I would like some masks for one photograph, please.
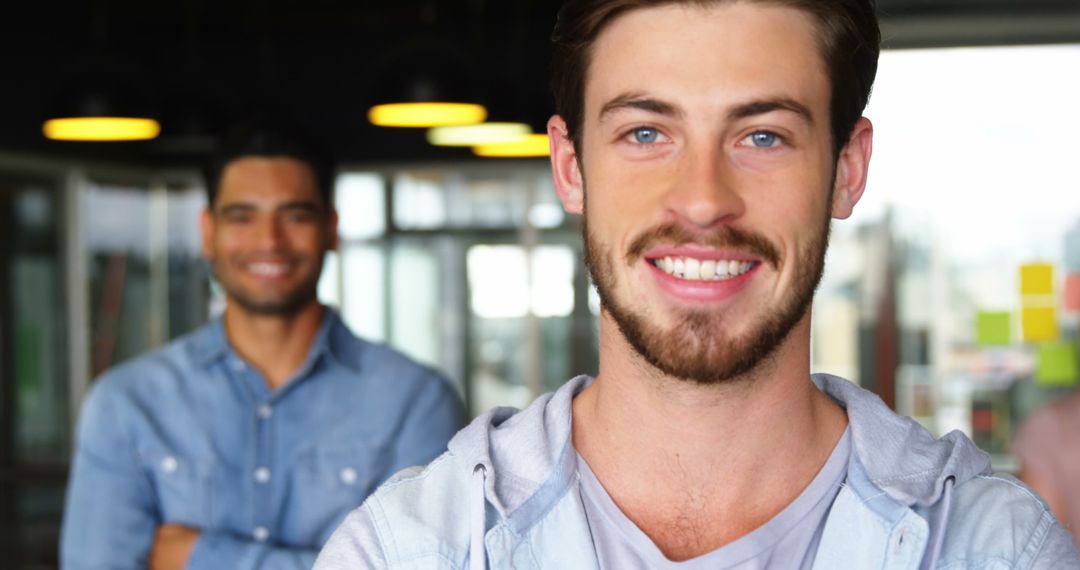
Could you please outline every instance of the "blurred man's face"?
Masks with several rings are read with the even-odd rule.
[[[229,302],[246,311],[259,314],[292,314],[317,302],[316,289],[325,253],[336,246],[336,215],[318,194],[314,172],[305,164],[295,159],[280,157],[243,157],[229,163],[223,171],[215,204],[202,216],[203,254],[212,263],[214,274],[227,293]]]
[[[831,213],[843,217],[850,211],[836,210],[831,199],[835,165],[829,127],[830,86],[811,17],[794,9],[750,3],[727,3],[709,7],[672,5],[631,11],[608,25],[593,47],[586,85],[580,171],[574,164],[566,166],[581,178],[586,229],[586,255],[606,313],[638,353],[663,373],[700,382],[715,382],[745,374],[770,354],[807,315],[822,269]]]

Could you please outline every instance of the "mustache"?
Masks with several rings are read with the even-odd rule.
[[[674,245],[697,244],[719,249],[733,250],[740,253],[764,259],[774,267],[778,267],[780,262],[780,252],[769,240],[758,234],[723,226],[705,233],[692,231],[679,224],[670,223],[657,226],[643,232],[632,241],[626,255],[627,264],[632,266],[645,250],[660,245]]]

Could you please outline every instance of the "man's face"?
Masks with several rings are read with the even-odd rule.
[[[606,312],[630,344],[651,364],[666,374],[708,384],[746,374],[768,356],[804,318],[821,274],[831,214],[845,217],[858,196],[844,190],[839,200],[833,201],[834,162],[829,127],[830,88],[810,17],[791,8],[727,2],[713,7],[669,6],[632,11],[611,22],[594,44],[586,84],[579,170],[575,160],[553,157],[558,180],[561,159],[571,189],[578,178],[585,221],[586,257]],[[574,191],[559,191],[571,211],[577,206]],[[846,183],[850,177],[842,158],[840,175]],[[557,135],[560,118],[552,120]]]
[[[244,310],[259,314],[290,315],[316,302],[316,290],[325,252],[336,246],[336,215],[319,196],[313,171],[304,162],[284,157],[243,157],[229,163],[222,173],[216,202],[202,216],[203,254],[212,264],[215,276],[227,293],[229,301]]]

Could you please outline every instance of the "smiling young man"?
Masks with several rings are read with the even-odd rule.
[[[555,33],[554,84],[558,114],[549,121],[555,187],[567,211],[584,215],[586,260],[602,300],[599,375],[578,378],[515,415],[500,409],[478,419],[452,439],[448,453],[427,467],[398,474],[346,520],[324,549],[315,568],[739,568],[1060,568],[1080,566],[1080,555],[1044,504],[1015,480],[990,475],[988,458],[958,432],[937,440],[911,420],[894,415],[877,397],[837,377],[810,374],[810,304],[822,271],[831,219],[848,217],[865,188],[873,128],[862,115],[876,70],[880,32],[869,0],[668,1],[578,0],[564,4]]]
[[[208,178],[209,206],[202,214],[203,253],[227,296],[224,316],[159,350],[114,369],[95,382],[82,410],[64,520],[61,554],[65,569],[205,568],[209,569],[310,568],[317,552],[339,522],[388,476],[406,466],[423,464],[440,454],[462,421],[462,409],[452,388],[440,376],[395,352],[353,336],[335,313],[318,303],[316,289],[325,254],[337,244],[337,216],[331,202],[332,168],[317,150],[295,132],[256,128],[236,135],[212,165]]]

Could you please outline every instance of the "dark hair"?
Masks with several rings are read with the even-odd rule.
[[[312,171],[315,177],[317,190],[327,209],[332,208],[332,192],[334,180],[334,164],[325,149],[306,132],[294,127],[258,125],[246,125],[235,129],[225,136],[216,152],[205,167],[205,172],[208,206],[212,208],[217,196],[222,175],[229,163],[244,157],[281,157],[295,159],[307,165]]]
[[[758,2],[796,8],[814,17],[819,33],[820,49],[830,77],[831,91],[830,115],[834,152],[838,154],[865,108],[876,73],[879,52],[880,34],[873,0],[753,0]],[[706,6],[730,0],[567,0],[560,10],[552,36],[553,49],[551,83],[557,113],[565,120],[571,140],[579,150],[584,110],[584,92],[592,45],[605,27],[619,15],[635,9],[672,4],[690,4]]]

